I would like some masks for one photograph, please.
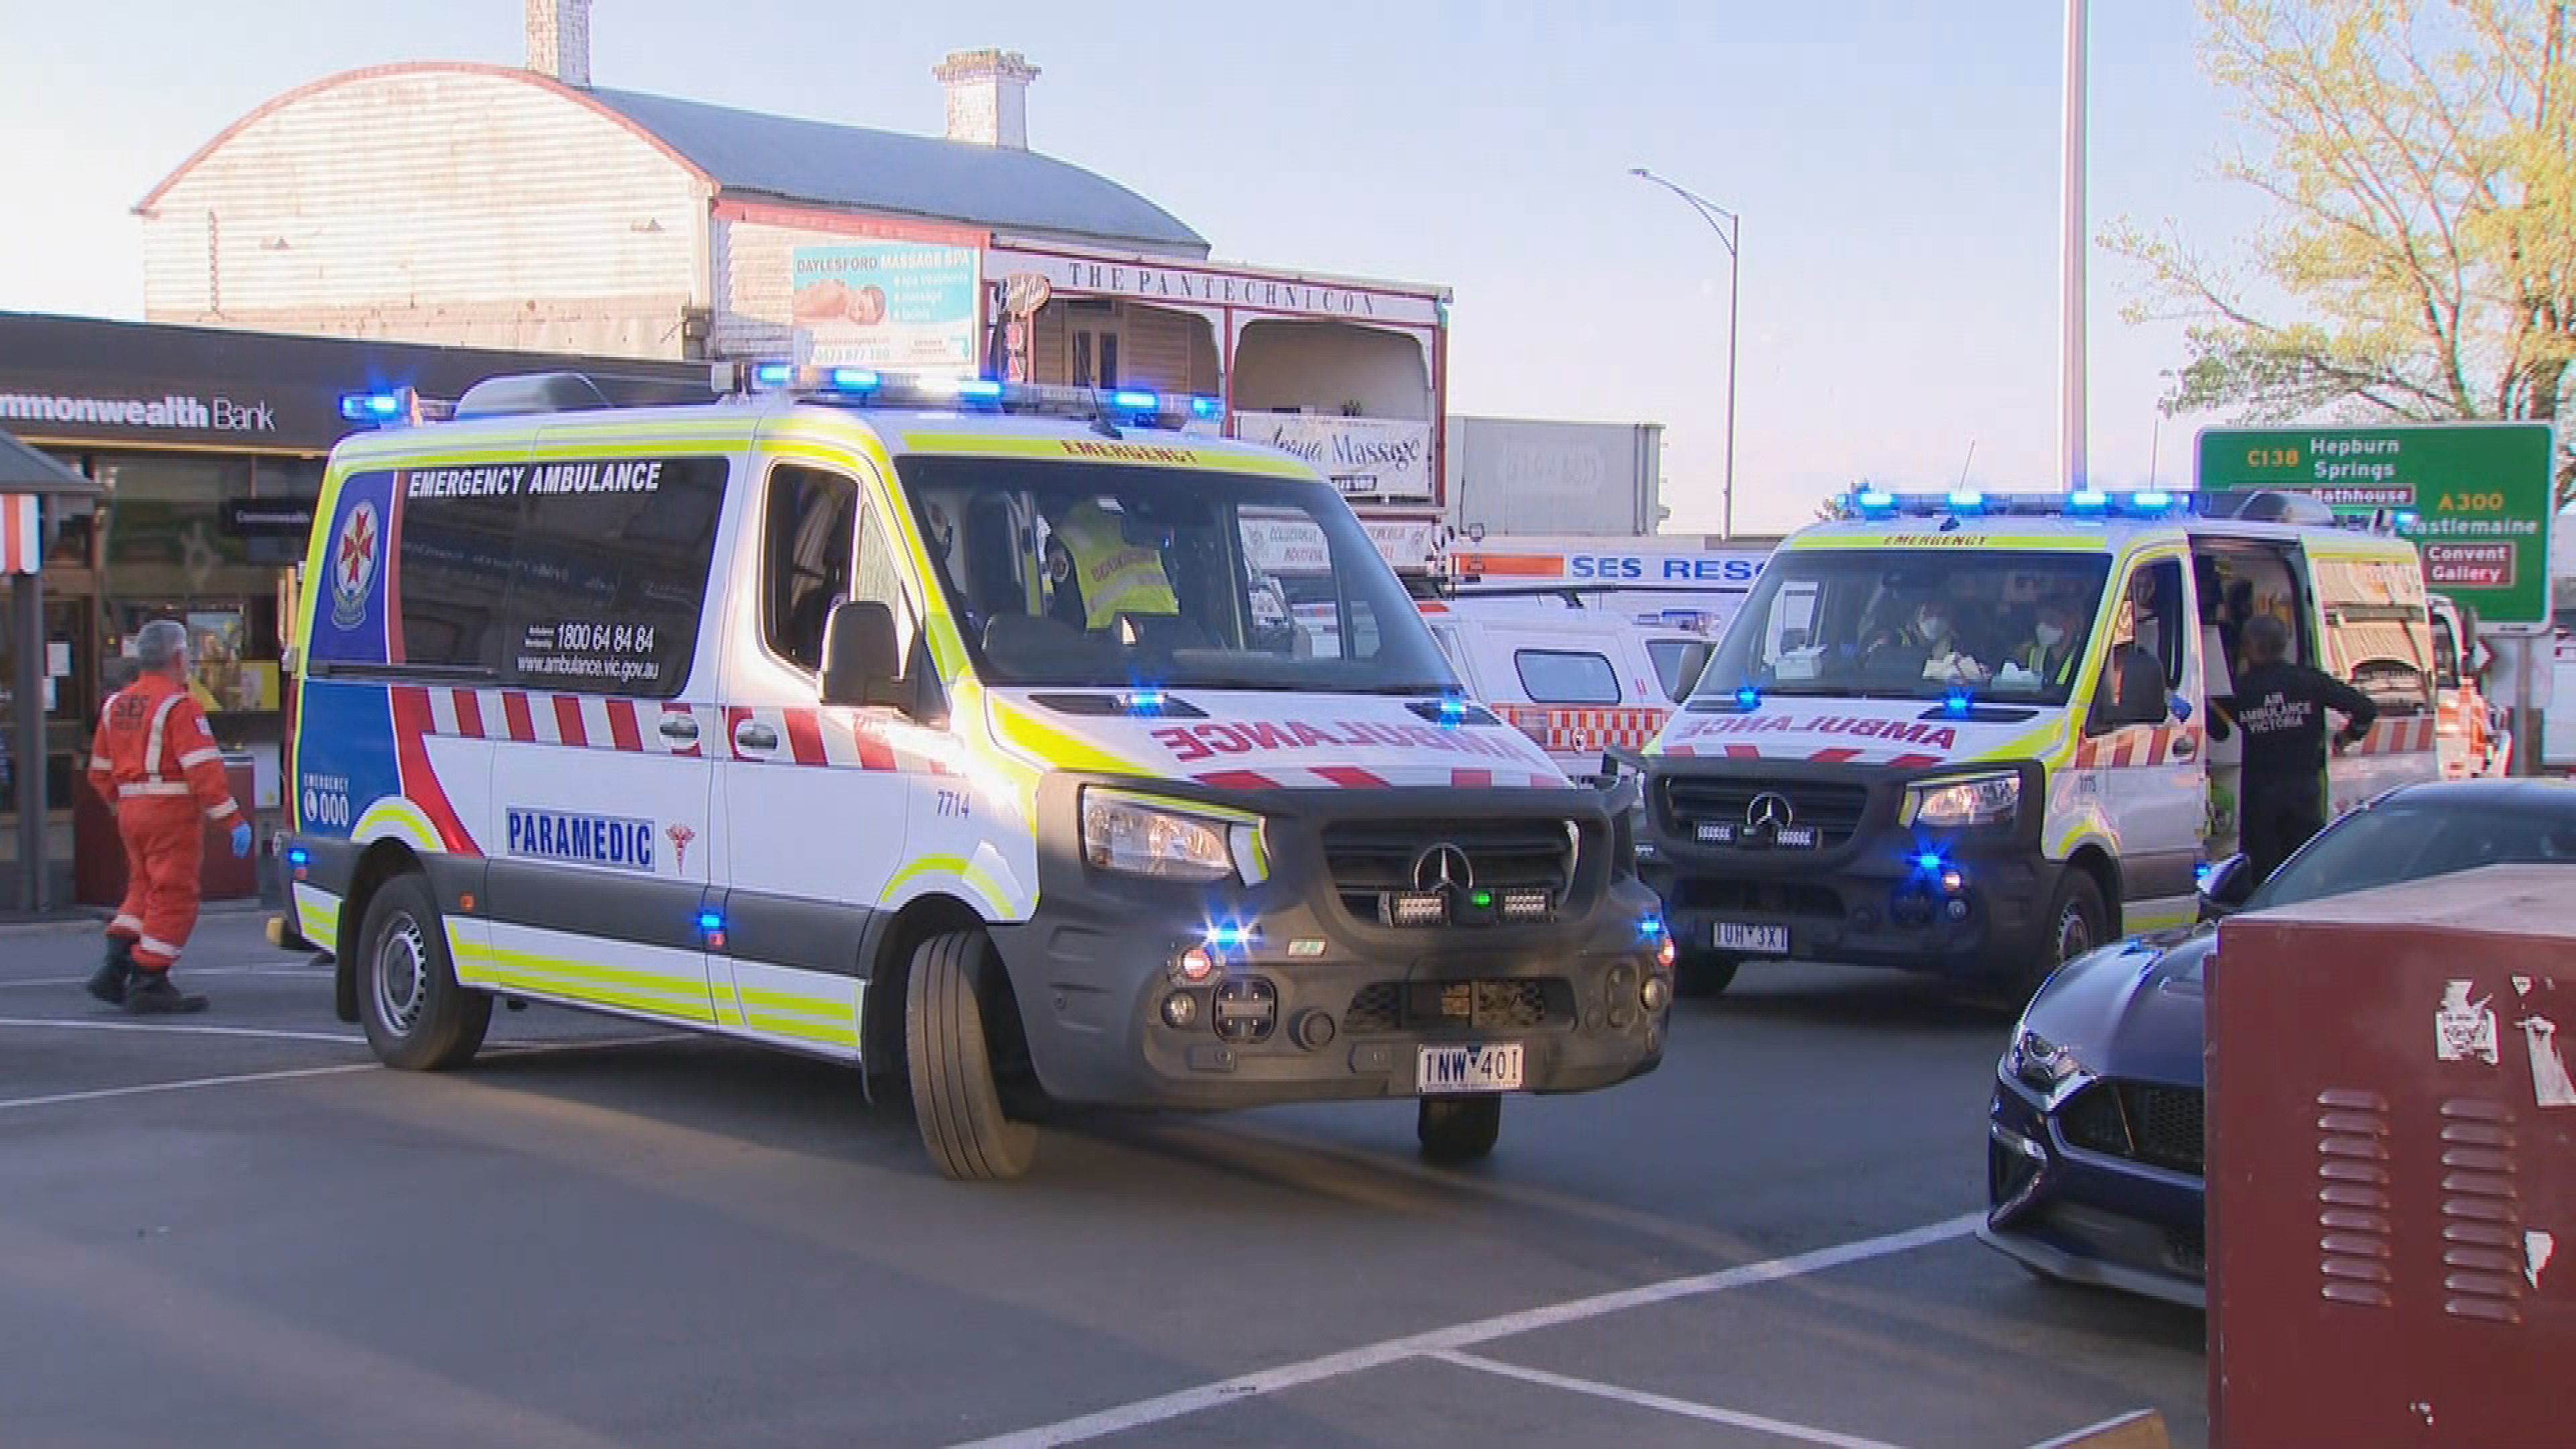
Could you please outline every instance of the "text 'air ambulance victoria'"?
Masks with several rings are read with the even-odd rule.
[[[2243,623],[2267,613],[2291,626],[2299,660],[2335,674],[2374,698],[2379,724],[2330,764],[2327,794],[2338,813],[2390,786],[2436,776],[2434,661],[2419,561],[2402,539],[2330,525],[2327,510],[2276,494],[2201,499],[2166,493],[1911,497],[1869,490],[1854,495],[1856,520],[1813,526],[1783,543],[1685,704],[1649,749],[1643,872],[1660,893],[1684,964],[1682,989],[1722,990],[1745,959],[1789,957],[1888,965],[2029,991],[2061,962],[2123,933],[2182,924],[2195,917],[2198,870],[2233,849],[2242,732],[2213,740],[2208,702],[2227,697]]]
[[[444,420],[354,436],[332,456],[306,569],[289,866],[296,927],[339,958],[340,1009],[395,1066],[445,1068],[474,1055],[496,996],[585,1006],[835,1058],[908,1079],[921,1133],[942,1171],[961,1179],[1015,1176],[1035,1151],[1021,1097],[1187,1108],[1415,1096],[1424,1150],[1455,1159],[1491,1149],[1504,1093],[1602,1088],[1653,1068],[1664,1046],[1672,953],[1614,795],[1573,788],[1530,740],[1465,699],[1403,589],[1332,488],[1290,457],[1181,430],[1215,402],[761,365],[719,372],[720,401],[636,408],[622,385],[566,373],[483,383]],[[1324,575],[1334,628],[1321,636],[1281,609],[1260,564],[1288,537]],[[411,422],[418,400],[386,393],[349,399],[351,415]]]

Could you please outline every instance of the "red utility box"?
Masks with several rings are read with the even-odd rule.
[[[121,901],[127,880],[122,842],[107,804],[91,790],[84,775],[73,781],[74,837],[74,897],[79,904],[114,907]],[[204,859],[200,873],[201,899],[209,901],[245,898],[259,894],[258,857],[237,860],[230,851],[231,820],[219,826],[211,822],[206,825]],[[254,775],[250,763],[226,760],[227,786],[245,813],[237,818],[247,821],[254,796]]]
[[[2524,1446],[2576,1443],[2568,1386],[2576,1372],[2576,973],[2576,867],[2505,865],[2228,920],[2207,970],[2209,1320],[2212,1438],[2223,1449],[2293,1445]]]

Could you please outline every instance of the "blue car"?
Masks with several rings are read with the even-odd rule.
[[[2203,1182],[2203,970],[2221,917],[2501,863],[2576,864],[2576,787],[2548,782],[2495,780],[2416,785],[2395,790],[2332,823],[2257,889],[2241,855],[2216,866],[2203,889],[2202,925],[2107,946],[2068,963],[2041,988],[2016,1024],[2000,1063],[1989,1116],[1988,1219],[1978,1237],[2045,1277],[2118,1289],[2190,1306],[2205,1305]]]

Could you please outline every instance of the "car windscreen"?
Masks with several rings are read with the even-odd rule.
[[[1784,550],[1772,558],[1696,685],[1698,697],[1723,697],[1747,686],[1783,696],[1938,698],[1963,685],[1984,696],[2051,704],[2065,703],[2077,674],[2067,661],[2081,659],[2108,572],[2108,558],[2097,552],[1871,548]]]
[[[1444,693],[1459,688],[1412,602],[1342,500],[1317,480],[1096,463],[965,457],[910,457],[896,466],[946,599],[982,677],[991,683],[1067,687],[1185,686],[1319,692]]]
[[[2247,902],[2248,911],[2277,907],[2492,865],[2513,863],[2576,864],[2576,799],[2558,811],[2411,801],[2403,797],[2345,815],[2276,872]]]

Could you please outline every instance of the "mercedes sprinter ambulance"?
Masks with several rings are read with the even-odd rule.
[[[2334,525],[2324,507],[2280,494],[1898,495],[1871,489],[1852,496],[1851,520],[1812,526],[1783,543],[1685,704],[1646,752],[1645,876],[1658,890],[1684,962],[1683,989],[1721,991],[1744,960],[1794,958],[1900,967],[2028,993],[2060,963],[2121,934],[2190,922],[2202,871],[2234,850],[2241,737],[2213,738],[2209,700],[2227,697],[2244,622],[2269,613],[2293,628],[2298,658],[2356,685],[2380,707],[2369,737],[2333,758],[2326,786],[2336,813],[2399,783],[2436,778],[2435,663],[2419,561],[2403,539]]]
[[[474,1056],[496,999],[557,1002],[840,1060],[908,1086],[923,1139],[949,1177],[1009,1178],[1032,1161],[1028,1100],[1212,1108],[1322,1099],[1418,1098],[1419,1140],[1433,1157],[1477,1157],[1495,1142],[1503,1094],[1604,1088],[1653,1068],[1664,1048],[1672,953],[1614,795],[1572,788],[1535,742],[1466,699],[1404,590],[1332,487],[1291,457],[1186,430],[1218,415],[1216,402],[763,364],[718,368],[718,400],[659,405],[612,380],[562,373],[485,381],[446,409],[400,393],[351,397],[350,415],[384,423],[334,450],[307,559],[287,857],[295,927],[337,958],[338,1006],[392,1066],[444,1069]],[[1328,633],[1280,609],[1259,564],[1287,544],[1323,576]]]

